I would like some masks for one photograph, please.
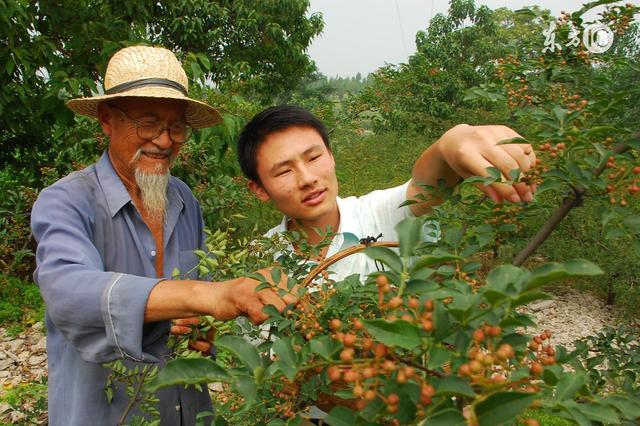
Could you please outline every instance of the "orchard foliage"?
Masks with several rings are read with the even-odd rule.
[[[326,422],[332,425],[431,424],[510,424],[521,418],[526,407],[537,407],[580,422],[599,421],[618,423],[623,419],[633,419],[640,408],[638,402],[626,399],[623,393],[599,397],[588,393],[586,372],[566,373],[562,366],[579,355],[553,345],[553,332],[548,330],[534,336],[523,334],[523,327],[533,326],[532,318],[518,312],[517,307],[547,296],[540,287],[559,279],[600,274],[599,268],[584,260],[542,265],[530,271],[509,265],[500,266],[485,274],[475,274],[473,266],[452,247],[421,243],[417,237],[424,219],[407,219],[398,225],[400,240],[399,252],[380,246],[366,247],[363,253],[384,264],[384,272],[371,274],[363,285],[357,274],[335,283],[325,278],[314,284],[318,292],[293,286],[309,273],[310,265],[289,255],[281,258],[283,271],[290,276],[290,291],[299,292],[300,301],[282,314],[273,309],[269,310],[268,330],[263,327],[237,329],[245,338],[230,333],[217,338],[216,345],[232,354],[235,368],[227,368],[207,359],[171,361],[146,389],[150,392],[172,384],[201,384],[213,381],[226,382],[238,396],[235,403],[239,409],[228,420],[232,423],[249,415],[258,424],[296,424],[310,406],[318,406],[330,412]],[[477,280],[467,280],[472,274]]]

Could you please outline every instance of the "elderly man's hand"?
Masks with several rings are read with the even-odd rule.
[[[176,319],[172,321],[171,332],[173,334],[178,335],[191,334],[195,327],[196,329],[200,322],[200,316],[186,318]],[[214,329],[212,329],[204,336],[198,331],[196,339],[190,338],[189,341],[189,347],[204,354],[209,354],[211,349]]]
[[[297,289],[296,285],[290,292],[287,288],[288,277],[283,273],[279,283],[273,283],[271,276],[272,267],[257,271],[270,283],[277,285],[284,295],[277,294],[276,289],[268,288],[255,291],[261,283],[255,279],[245,278],[215,284],[221,293],[220,299],[216,301],[216,305],[212,313],[218,320],[229,320],[241,316],[246,316],[253,324],[259,324],[268,319],[268,315],[262,311],[266,305],[272,305],[281,313],[286,306],[297,302]]]
[[[510,128],[501,125],[471,126],[463,124],[454,127],[445,133],[436,143],[442,157],[451,169],[461,177],[465,179],[472,176],[488,176],[486,168],[495,166],[506,178],[511,170],[519,169],[522,174],[536,164],[536,157],[531,145],[524,143],[515,143],[498,145],[499,142],[521,136]],[[488,187],[478,182],[477,186],[495,202],[509,201],[514,202],[524,201],[528,202],[532,201],[536,186],[523,183],[515,183],[511,185],[496,182]]]

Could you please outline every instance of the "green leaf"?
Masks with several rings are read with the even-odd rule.
[[[477,405],[475,410],[480,426],[491,426],[505,423],[515,418],[523,412],[539,395],[535,393],[501,392],[497,392],[488,397],[486,400]]]
[[[505,344],[510,344],[515,348],[524,347],[528,342],[529,338],[523,334],[515,333],[511,333],[504,335],[498,345]]]
[[[314,353],[319,355],[326,360],[331,360],[333,356],[340,348],[340,344],[335,340],[329,336],[326,335],[312,340],[309,344],[310,350]]]
[[[495,180],[490,177],[476,176],[472,176],[468,178],[467,178],[462,182],[466,184],[478,183],[482,183],[486,185],[488,185],[494,182]]]
[[[183,358],[170,361],[146,387],[151,392],[155,392],[162,388],[175,385],[200,384],[208,383],[221,380],[228,380],[229,377],[226,371],[212,360],[207,358],[197,358],[187,359]]]
[[[562,367],[555,365],[550,365],[552,366],[547,366],[544,370],[543,376],[542,377],[545,383],[551,386],[555,386],[558,382],[560,377],[564,374]]]
[[[404,219],[395,226],[398,235],[400,246],[400,255],[406,259],[412,256],[415,249],[422,239],[422,232],[423,222],[420,218],[412,217]]]
[[[418,295],[428,293],[435,291],[440,287],[438,283],[434,281],[429,281],[422,279],[410,279],[407,283],[405,289],[405,294],[411,294]],[[432,275],[435,271],[432,269],[427,268],[420,271],[423,272],[428,276]]]
[[[491,270],[488,275],[486,280],[487,286],[499,290],[506,291],[508,284],[519,281],[524,272],[521,268],[511,265],[501,265]]]
[[[474,398],[476,395],[473,389],[468,382],[458,377],[454,376],[447,376],[439,380],[434,380],[434,385],[438,394],[457,395],[468,396],[466,397]]]
[[[273,287],[273,285],[271,283],[267,282],[263,282],[256,287],[255,290],[257,292],[267,289],[272,289]]]
[[[257,388],[256,381],[252,377],[246,376],[237,376],[235,381],[232,384],[234,389],[243,397],[244,401],[243,408],[239,412],[241,413],[250,409],[255,402],[257,395]]]
[[[611,240],[626,237],[628,233],[624,230],[618,227],[610,226],[609,228],[608,226],[605,236],[605,240]]]
[[[226,349],[235,355],[247,368],[252,374],[257,367],[263,367],[263,363],[257,350],[256,347],[243,338],[238,336],[226,335],[218,338],[215,342],[216,346]]]
[[[534,11],[528,8],[523,8],[515,10],[515,11],[516,14],[525,15],[523,16],[535,18],[537,15]]]
[[[413,266],[411,269],[411,274],[415,273],[414,272],[427,267],[431,265],[453,260],[463,260],[463,258],[449,253],[433,253],[433,254],[422,256],[419,259]]]
[[[587,382],[587,378],[585,374],[581,372],[577,372],[573,373],[568,373],[561,376],[556,386],[555,401],[560,402],[573,399],[575,395]]]
[[[565,120],[568,111],[557,104],[552,110],[556,118],[560,128],[564,128]]]
[[[458,410],[450,408],[436,413],[436,414],[424,420],[421,424],[421,426],[461,426],[466,424],[465,418]]]
[[[341,406],[337,406],[332,408],[328,416],[324,420],[325,423],[332,426],[353,426],[356,422],[357,415],[351,410],[345,407]]]
[[[550,299],[553,297],[547,293],[539,291],[530,291],[523,293],[517,298],[511,302],[511,307],[513,308],[518,306],[527,304],[533,301],[538,300]]]
[[[364,250],[364,254],[373,259],[382,262],[394,271],[400,274],[403,270],[403,268],[401,260],[397,253],[390,249],[386,247],[369,247]]]
[[[298,364],[297,356],[293,348],[292,336],[288,336],[274,342],[272,349],[279,358],[274,364],[291,381],[293,381],[297,373]]]
[[[636,215],[631,215],[633,216],[627,216],[622,222],[626,229],[630,231],[631,233],[636,234],[640,234],[640,216]]]
[[[501,179],[502,175],[499,169],[493,166],[485,168],[485,169],[487,173],[494,181],[499,180]]]
[[[279,311],[277,309],[274,305],[267,305],[263,307],[262,311],[270,317],[271,319],[278,320],[283,318]]]
[[[569,418],[574,421],[580,426],[593,426],[593,423],[580,411],[576,409],[579,404],[574,401],[569,401],[561,408],[565,410]]]
[[[514,224],[501,224],[497,229],[498,232],[513,232],[517,231],[518,227]]]
[[[428,355],[428,364],[430,369],[436,369],[440,367],[447,362],[451,360],[452,355],[450,351],[441,347],[433,345],[429,348]]]
[[[525,314],[515,314],[510,318],[508,318],[502,321],[500,324],[503,327],[511,327],[515,326],[526,327],[536,327],[536,323],[532,320],[530,316]]]
[[[229,426],[229,425],[226,419],[225,419],[221,416],[217,415],[219,416],[216,416],[214,421],[213,426]]]
[[[564,404],[575,416],[575,412],[579,413],[591,422],[597,422],[607,424],[620,424],[620,419],[615,409],[604,404],[591,402],[587,403],[578,403],[574,401],[569,401]]]
[[[463,236],[463,231],[462,226],[448,226],[444,231],[444,240],[448,245],[457,250],[460,246]]]
[[[603,271],[593,263],[583,259],[576,259],[561,263],[547,263],[537,268],[531,272],[525,284],[525,290],[531,290],[537,288],[551,282],[556,281],[570,277],[585,276],[594,276],[603,274]]]
[[[362,321],[366,328],[373,338],[388,346],[396,346],[408,349],[412,349],[420,345],[421,342],[420,331],[415,325],[403,320],[389,321],[377,319],[375,320],[364,320]]]
[[[614,395],[605,398],[602,402],[610,405],[618,409],[623,416],[628,419],[640,418],[640,405],[637,401],[627,398],[620,396]]]
[[[514,144],[526,144],[530,143],[524,138],[522,137],[513,137],[513,138],[502,140],[495,145]]]
[[[280,268],[273,268],[270,273],[272,280],[273,283],[279,283],[282,275],[282,272]]]

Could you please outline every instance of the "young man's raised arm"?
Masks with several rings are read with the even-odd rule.
[[[444,201],[418,185],[421,183],[437,187],[439,179],[443,179],[447,186],[455,186],[460,180],[473,176],[487,176],[486,168],[495,167],[500,170],[503,176],[507,176],[512,169],[520,169],[521,173],[535,165],[536,158],[531,145],[524,143],[516,143],[499,145],[499,142],[521,136],[514,131],[503,125],[472,126],[460,124],[447,131],[435,143],[425,150],[414,164],[411,183],[407,191],[407,199],[416,199],[417,194],[423,194],[427,200],[410,206],[412,213],[419,217]],[[478,182],[477,187],[484,192],[495,202],[509,201],[508,202],[532,201],[536,186],[516,182],[513,186],[499,182],[486,187]]]

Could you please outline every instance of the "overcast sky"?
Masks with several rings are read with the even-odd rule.
[[[309,54],[316,63],[320,72],[328,76],[353,76],[359,72],[364,76],[387,63],[397,64],[406,61],[408,57],[415,52],[415,35],[417,31],[426,29],[430,18],[437,13],[447,13],[449,1],[445,0],[311,0],[310,12],[322,12],[325,24],[323,33],[315,39],[309,50]],[[574,11],[580,8],[585,1],[579,0],[476,0],[476,5],[484,4],[493,9],[501,7],[508,7],[513,10],[533,4],[549,9],[557,17],[561,10]],[[640,0],[631,0],[635,4],[640,4]]]

